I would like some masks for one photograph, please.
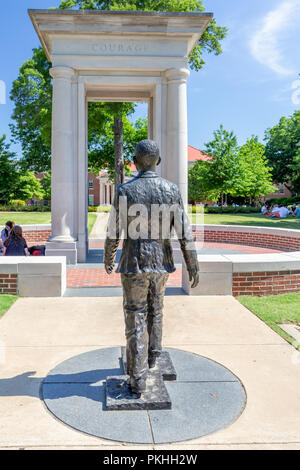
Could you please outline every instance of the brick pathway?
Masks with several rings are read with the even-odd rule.
[[[67,269],[67,287],[120,287],[121,285],[120,275],[115,272],[108,276],[103,268],[96,269],[92,268],[83,268],[85,269],[76,268],[76,269]],[[212,249],[227,250],[242,252],[248,254],[275,253],[280,251],[272,249],[239,245],[235,244],[205,242],[203,247]],[[177,270],[169,276],[167,287],[176,287],[181,286],[182,269],[177,268]],[[90,240],[89,244],[89,248],[100,249],[104,247],[104,242]],[[201,248],[200,242],[196,243],[198,249]]]
[[[67,272],[67,287],[120,287],[121,285],[120,274],[114,272],[109,277],[104,269],[68,269]],[[178,268],[174,273],[170,274],[168,281],[167,286],[172,287],[176,287],[181,286],[181,282],[182,270]]]
[[[277,253],[283,251],[280,250],[269,248],[242,245],[238,244],[225,243],[211,242],[206,242],[203,244],[200,242],[196,242],[196,246],[199,250],[203,245],[203,248],[208,248],[220,250],[224,250],[242,252],[245,254],[254,254],[273,253]],[[99,249],[104,248],[104,241],[95,240],[89,240],[89,247],[92,249]],[[120,243],[119,248],[122,248],[122,243]]]

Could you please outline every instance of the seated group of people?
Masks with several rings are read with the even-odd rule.
[[[37,246],[28,247],[25,238],[24,239],[21,226],[17,225],[13,221],[9,221],[5,223],[5,228],[1,231],[0,248],[3,256],[15,256],[44,255],[44,247],[42,246],[39,247]]]
[[[267,202],[262,206],[261,211],[261,213],[265,216],[273,218],[285,218],[289,215],[291,215],[295,217],[300,218],[300,206],[296,207],[298,206],[294,203],[290,209],[284,205],[282,204],[271,204]]]

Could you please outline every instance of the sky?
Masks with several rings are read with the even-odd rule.
[[[300,36],[300,0],[203,0],[207,12],[213,12],[218,25],[228,27],[228,36],[222,43],[223,51],[222,55],[204,54],[206,64],[200,72],[192,71],[188,81],[188,140],[190,145],[205,150],[205,143],[213,139],[213,132],[222,124],[228,130],[233,130],[237,136],[240,146],[252,135],[257,135],[262,142],[265,130],[275,125],[281,117],[291,115],[296,109],[300,109],[300,56],[299,52]],[[0,30],[0,136],[5,133],[10,140],[9,125],[13,108],[9,98],[9,92],[23,62],[31,57],[33,48],[41,45],[28,16],[27,9],[57,7],[61,0],[11,0],[1,5]],[[146,105],[139,105],[135,117],[146,117],[147,113]],[[14,144],[12,148],[20,155],[20,147]]]

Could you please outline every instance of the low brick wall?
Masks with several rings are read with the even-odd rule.
[[[299,230],[286,229],[262,227],[236,226],[227,226],[205,225],[204,231],[202,226],[196,225],[192,226],[194,236],[197,241],[228,243],[240,244],[244,245],[271,248],[283,251],[296,251],[300,250],[300,221],[299,224]]]
[[[245,295],[255,295],[257,296],[282,294],[294,292],[300,292],[300,270],[289,270],[285,271],[277,271],[255,272],[233,273],[233,282],[232,293],[234,296]]]
[[[231,295],[235,296],[244,295],[255,295],[257,296],[282,294],[292,292],[300,292],[300,251],[283,253],[248,255],[231,254],[221,255],[198,255],[199,267],[199,275],[200,281],[197,287],[192,290],[186,277],[185,270],[183,270],[184,290],[190,295]]]
[[[22,227],[23,231],[23,235],[26,240],[28,246],[37,245],[44,245],[48,239],[51,235],[51,225],[47,224],[43,225],[23,225]]]
[[[192,226],[193,233],[196,241],[214,242],[223,243],[231,243],[251,246],[255,246],[276,249],[283,251],[289,251],[291,252],[300,250],[300,221],[299,223],[299,230],[286,229],[262,227],[236,226],[225,225],[221,226],[215,225],[206,225],[203,231],[203,226],[195,225]],[[45,244],[48,239],[51,235],[51,225],[23,225],[24,237],[29,245],[40,244]]]
[[[17,274],[0,274],[0,294],[4,294],[17,295]]]
[[[22,297],[58,297],[63,296],[66,288],[66,260],[64,256],[47,258],[43,257],[7,256],[0,258],[0,294],[8,294],[19,295]]]

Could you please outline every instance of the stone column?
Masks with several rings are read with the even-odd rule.
[[[165,167],[167,178],[177,184],[180,190],[185,208],[187,211],[188,193],[188,158],[187,119],[187,80],[189,73],[188,68],[180,68],[178,69],[170,69],[165,72],[167,93],[167,103],[166,124],[167,134],[166,149],[167,159]],[[184,262],[182,258],[182,287],[188,293],[189,285],[188,274]]]
[[[46,252],[47,255],[67,255],[67,263],[76,263],[76,244],[74,235],[75,231],[74,222],[74,198],[76,193],[74,177],[74,166],[76,163],[74,160],[74,116],[72,98],[72,84],[75,76],[75,72],[72,68],[59,66],[49,70],[53,80],[52,124],[52,158],[51,162],[52,180],[51,201],[52,223],[52,235],[47,243]]]
[[[178,185],[181,192],[183,201],[186,206],[187,202],[187,169],[188,165],[187,160],[188,156],[187,151],[188,142],[187,135],[187,93],[186,84],[189,73],[188,68],[180,68],[178,69],[169,69],[165,74],[167,82],[167,123],[166,125],[167,133],[166,154],[167,152],[166,171],[166,177]]]
[[[100,205],[104,205],[104,185],[101,181],[100,184]]]
[[[110,196],[109,187],[109,183],[107,183],[106,186],[106,205],[109,205],[110,203]]]

